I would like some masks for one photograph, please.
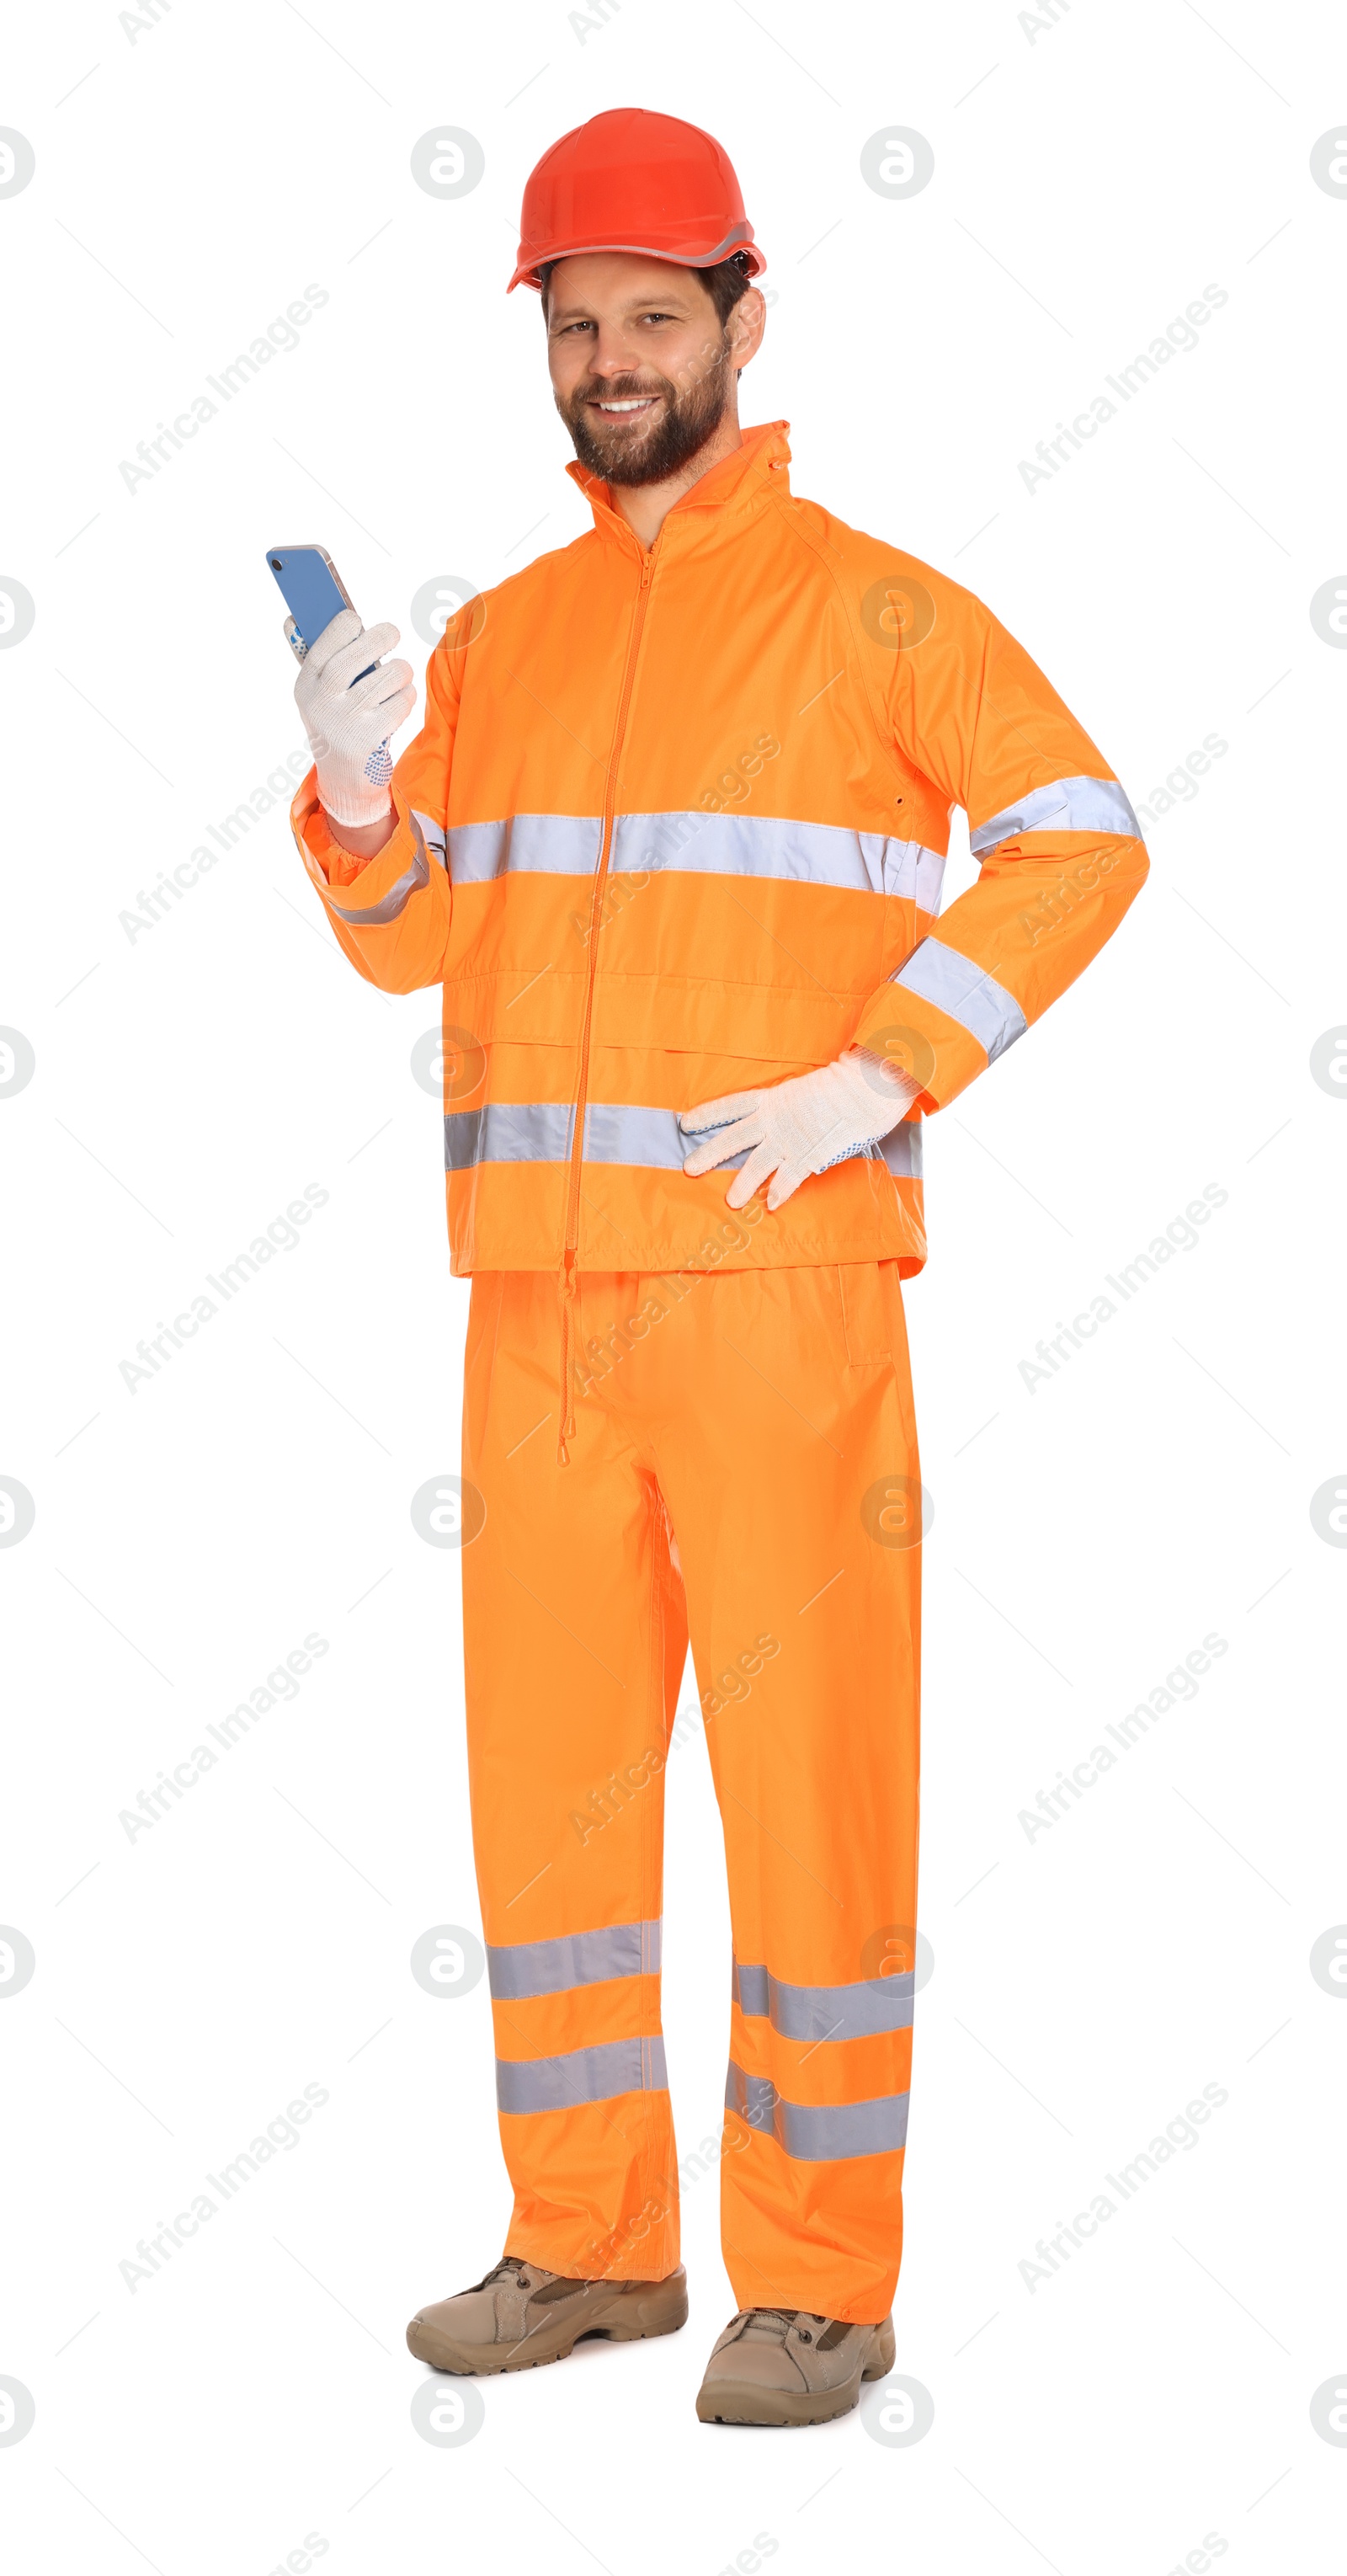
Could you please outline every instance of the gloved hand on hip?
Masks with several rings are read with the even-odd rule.
[[[389,782],[393,767],[388,748],[389,739],[410,713],[417,697],[411,666],[403,660],[380,661],[399,642],[399,629],[387,622],[365,631],[355,610],[343,610],[329,622],[304,656],[294,694],[316,763],[319,800],[333,820],[350,828],[380,821],[390,810]],[[294,650],[293,619],[286,618],[285,632]],[[354,676],[374,663],[362,680]]]
[[[687,1134],[716,1130],[689,1153],[682,1169],[696,1178],[743,1150],[749,1158],[735,1177],[725,1202],[730,1209],[741,1209],[770,1176],[767,1207],[774,1211],[809,1177],[876,1144],[901,1122],[921,1086],[889,1061],[854,1048],[831,1065],[759,1090],[721,1097],[680,1115],[679,1125]]]

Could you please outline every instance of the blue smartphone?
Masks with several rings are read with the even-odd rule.
[[[286,631],[298,659],[303,659],[312,644],[336,615],[354,605],[326,550],[315,544],[278,545],[267,550],[267,560],[291,615],[294,632]],[[352,686],[377,666],[373,663],[353,678]]]

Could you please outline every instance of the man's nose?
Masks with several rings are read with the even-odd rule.
[[[628,375],[638,376],[641,371],[639,356],[619,337],[601,335],[590,358],[590,373],[607,381],[613,377]]]

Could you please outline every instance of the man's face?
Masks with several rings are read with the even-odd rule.
[[[750,288],[722,328],[711,295],[694,270],[625,253],[594,253],[563,260],[551,274],[547,316],[549,366],[557,407],[571,434],[580,464],[613,485],[635,486],[664,481],[695,456],[712,436],[733,400],[737,369],[757,347],[764,312],[762,297]]]

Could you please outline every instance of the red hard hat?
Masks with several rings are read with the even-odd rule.
[[[539,289],[538,268],[544,263],[581,253],[605,250],[641,253],[685,266],[709,267],[743,251],[754,277],[767,266],[747,220],[738,181],[727,154],[711,135],[690,123],[655,112],[626,108],[604,112],[561,137],[538,162],[525,187],[518,261],[507,292],[522,282]]]

